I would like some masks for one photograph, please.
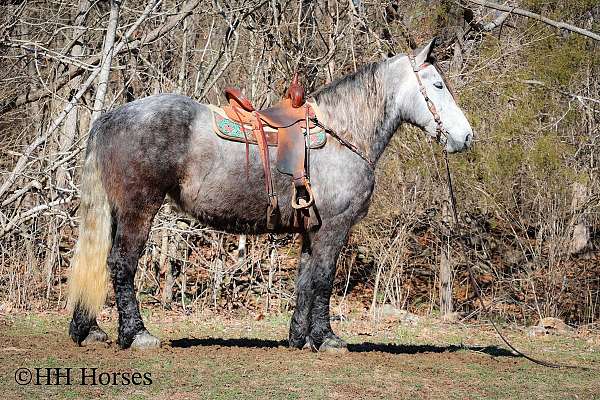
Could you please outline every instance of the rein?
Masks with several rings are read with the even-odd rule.
[[[436,124],[436,139],[439,144],[442,137],[448,140],[449,134],[442,122],[436,107],[429,97],[418,72],[431,65],[427,62],[417,66],[413,55],[409,53],[408,57],[413,71],[418,82],[419,89]],[[535,358],[524,353],[516,348],[503,334],[495,322],[488,317],[487,319],[501,339],[514,353],[536,364],[546,367],[553,368],[595,370],[594,368],[574,365],[561,364]],[[332,130],[322,124],[315,115],[312,119],[312,122],[338,141],[343,145],[367,162],[371,169],[375,170],[375,163],[371,160],[356,146],[338,135]],[[443,153],[447,178],[448,190],[455,229],[459,234],[461,230],[461,224],[459,219],[448,158],[447,150],[444,148]],[[485,316],[489,314],[489,307],[485,305],[482,294],[469,263],[465,263],[470,282],[473,287],[482,310],[482,314]],[[462,240],[458,241],[465,255],[467,254],[466,247]],[[446,82],[448,89],[454,98],[454,94]],[[462,237],[456,233],[452,236]]]
[[[373,172],[375,169],[375,163],[367,156],[356,146],[350,142],[343,138],[339,136],[336,132],[329,128],[325,126],[319,121],[316,116],[311,120],[314,124],[322,129],[327,133],[334,138],[343,145],[363,159],[369,166]]]

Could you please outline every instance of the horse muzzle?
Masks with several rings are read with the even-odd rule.
[[[445,138],[445,148],[448,153],[455,153],[465,151],[472,147],[473,140],[473,136],[474,136],[472,132],[468,132],[463,135],[460,135],[458,139],[452,134]]]

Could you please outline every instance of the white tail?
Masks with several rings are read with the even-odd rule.
[[[104,304],[108,289],[107,257],[111,247],[111,213],[106,192],[103,186],[95,149],[95,137],[89,143],[89,152],[86,157],[82,175],[79,236],[71,263],[71,269],[68,284],[68,304],[71,309],[77,307],[90,316],[94,316],[100,311]]]

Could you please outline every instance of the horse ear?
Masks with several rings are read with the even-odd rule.
[[[415,61],[417,66],[421,65],[424,63],[432,61],[433,57],[432,56],[433,51],[436,45],[437,38],[434,37],[428,44],[416,50],[415,51]]]

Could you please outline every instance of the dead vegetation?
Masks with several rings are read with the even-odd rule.
[[[118,350],[115,345],[82,348],[73,346],[62,330],[70,317],[65,313],[17,313],[6,317],[0,314],[0,331],[3,345],[0,349],[0,375],[8,378],[0,380],[0,392],[4,399],[86,399],[109,398],[194,399],[198,398],[249,399],[332,399],[351,398],[386,399],[405,398],[428,399],[432,398],[561,399],[572,397],[594,399],[600,395],[595,367],[600,361],[599,336],[581,329],[576,332],[547,334],[533,340],[520,331],[512,329],[505,332],[517,346],[555,361],[572,363],[593,369],[549,369],[534,365],[495,345],[494,332],[476,324],[446,324],[437,319],[423,318],[414,326],[392,318],[375,324],[368,315],[335,323],[335,330],[349,340],[349,352],[343,355],[294,350],[286,347],[287,319],[272,316],[260,321],[249,320],[243,312],[237,317],[222,312],[215,316],[208,310],[188,316],[154,309],[146,319],[148,327],[162,336],[163,347],[151,353]],[[77,383],[79,368],[97,367],[98,371],[151,373],[152,385],[83,386]],[[12,379],[17,368],[73,367],[73,385],[39,385],[17,386]],[[118,316],[111,312],[101,323],[114,339]]]
[[[443,214],[447,197],[442,162],[438,149],[413,129],[403,128],[379,166],[376,196],[368,218],[356,227],[340,261],[336,286],[342,314],[346,298],[354,297],[375,314],[383,303],[421,313],[438,313],[440,302],[440,262],[446,258],[446,303],[451,292],[450,309],[469,317],[478,313],[464,267],[467,262],[475,269],[486,300],[500,317],[525,321],[557,316],[573,324],[595,324],[600,316],[598,137],[600,116],[599,42],[529,18],[464,2],[444,1],[373,2],[367,1],[230,1],[174,0],[73,2],[57,1],[10,1],[0,6],[0,145],[3,151],[0,160],[0,300],[4,308],[61,309],[65,304],[64,285],[76,235],[81,160],[89,124],[101,110],[157,92],[180,92],[203,102],[220,104],[224,86],[240,86],[255,104],[268,104],[281,95],[292,72],[299,71],[309,92],[365,64],[394,53],[405,52],[437,34],[442,42],[439,61],[452,83],[478,135],[475,150],[451,159],[461,218],[467,227],[457,239]],[[165,204],[157,217],[136,279],[142,301],[188,311],[208,308],[249,309],[257,315],[283,312],[291,307],[297,250],[294,236],[240,238],[203,227]],[[600,26],[600,7],[593,1],[550,2],[522,0],[513,5],[597,33]],[[461,249],[455,241],[463,240],[467,247]]]

